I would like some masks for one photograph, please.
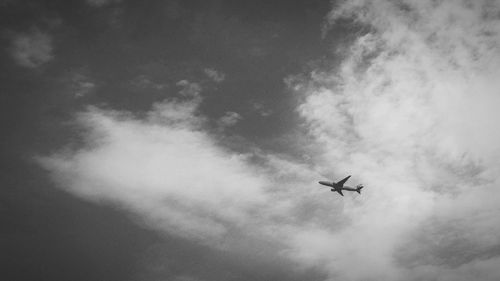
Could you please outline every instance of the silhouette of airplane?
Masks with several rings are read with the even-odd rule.
[[[342,192],[342,190],[352,191],[356,191],[360,194],[361,189],[364,187],[362,184],[357,185],[356,188],[351,187],[347,186],[344,186],[345,182],[352,176],[350,175],[336,183],[334,182],[323,181],[319,181],[319,184],[324,185],[330,187],[332,192],[337,192],[341,195],[344,196]]]

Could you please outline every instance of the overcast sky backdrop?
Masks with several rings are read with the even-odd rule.
[[[326,1],[322,0],[232,1],[174,0],[164,1],[89,0],[31,1],[1,0],[0,5],[0,154],[0,275],[7,280],[118,280],[122,281],[309,280],[434,280],[438,281],[500,280],[500,1],[492,0],[378,0]],[[318,180],[339,180],[352,173],[348,185],[365,184],[362,194],[347,193],[344,198],[319,187]]]

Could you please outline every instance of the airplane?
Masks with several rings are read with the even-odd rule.
[[[337,191],[340,195],[344,196],[342,192],[342,190],[352,191],[356,191],[360,194],[361,189],[364,187],[362,184],[357,185],[356,188],[351,187],[347,186],[344,186],[345,182],[352,176],[350,175],[336,183],[334,182],[323,181],[319,181],[319,184],[324,185],[330,187],[332,192]]]

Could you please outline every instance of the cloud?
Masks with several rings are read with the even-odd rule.
[[[71,80],[71,86],[72,90],[74,93],[75,97],[79,98],[84,96],[88,94],[94,90],[96,86],[95,82],[89,77],[86,75],[80,72],[76,72],[72,75]]]
[[[168,84],[164,83],[159,83],[154,81],[149,77],[146,75],[139,75],[132,80],[131,83],[133,86],[139,89],[146,89],[163,90],[167,88],[168,88]]]
[[[100,7],[108,5],[114,3],[118,3],[122,1],[120,0],[86,0],[87,4],[88,4],[95,7]]]
[[[224,116],[220,117],[216,124],[218,124],[220,128],[225,128],[233,126],[242,119],[241,115],[235,112],[233,112],[229,111],[224,114]]]
[[[205,75],[215,82],[218,83],[220,83],[224,81],[225,79],[225,74],[212,68],[205,68],[204,71]]]
[[[209,120],[198,111],[203,99],[195,82],[181,81],[177,84],[182,87],[179,99],[170,99],[154,104],[150,111],[140,117],[124,111],[107,110],[91,107],[75,116],[76,122],[82,128],[83,144],[79,149],[63,149],[51,155],[35,158],[50,174],[59,187],[83,199],[103,204],[111,204],[127,211],[140,223],[150,228],[225,251],[225,255],[249,258],[266,265],[287,266],[286,272],[302,272],[294,268],[286,250],[293,231],[308,224],[316,224],[318,209],[323,213],[321,217],[335,220],[336,214],[328,214],[330,202],[325,198],[318,198],[308,190],[316,177],[308,167],[277,155],[272,155],[250,147],[246,153],[233,152],[219,144],[219,131],[211,132],[208,125]],[[229,113],[230,119],[238,119],[235,114]]]
[[[12,56],[19,65],[30,68],[36,68],[48,62],[53,59],[53,52],[52,39],[49,34],[42,32],[37,29],[35,29],[27,33],[19,33],[14,35],[12,39],[10,50]]]
[[[186,102],[173,101],[156,104],[146,120],[137,120],[125,113],[104,111],[96,108],[91,108],[78,116],[78,121],[89,128],[88,143],[93,145],[81,150],[57,154],[39,159],[45,168],[53,172],[54,177],[60,184],[79,196],[92,200],[118,203],[135,213],[143,214],[148,225],[182,236],[205,241],[216,240],[227,232],[226,224],[249,220],[251,210],[266,201],[262,189],[265,182],[252,168],[247,166],[244,155],[231,154],[218,147],[210,137],[198,129],[203,120],[192,115],[197,106],[198,100]],[[219,208],[222,203],[223,209]]]
[[[182,89],[179,93],[184,96],[190,98],[194,97],[198,97],[201,91],[202,91],[202,87],[198,83],[194,82],[191,82],[187,80],[181,80],[176,83],[177,86],[182,87]]]
[[[331,25],[343,17],[352,19],[365,29],[347,50],[341,64],[329,67],[330,71],[314,70],[308,79],[288,78],[287,83],[302,98],[296,109],[307,137],[311,165],[250,146],[245,153],[230,150],[220,145],[218,132],[210,131],[208,118],[199,112],[203,89],[199,83],[183,80],[177,82],[181,97],[157,103],[142,117],[126,112],[91,107],[77,115],[77,122],[87,130],[81,149],[67,149],[37,159],[61,188],[88,200],[116,205],[132,213],[147,226],[244,256],[264,254],[268,260],[287,259],[295,263],[290,271],[311,268],[328,273],[330,280],[466,280],[474,276],[484,280],[496,280],[500,243],[499,172],[500,134],[494,121],[499,119],[497,111],[500,67],[498,19],[494,16],[499,10],[495,2],[373,1],[344,1],[329,14]],[[337,179],[352,173],[351,183],[365,182],[363,195],[325,196],[324,189],[311,190],[322,174]]]
[[[497,280],[500,273],[498,266],[499,258],[495,256],[495,258],[484,260],[479,260],[456,267],[423,266],[419,267],[414,270],[417,280],[427,280],[450,281],[452,280],[457,281],[464,281],[474,279],[479,280],[492,281]]]
[[[200,279],[189,276],[181,275],[183,276],[178,276],[173,280],[178,281],[203,281],[201,280]]]
[[[320,70],[312,72],[309,81],[292,83],[293,90],[305,94],[305,100],[298,108],[307,129],[322,151],[316,158],[323,171],[351,172],[367,185],[362,202],[346,203],[343,215],[354,218],[349,227],[335,233],[322,230],[298,235],[296,239],[298,257],[313,263],[322,262],[330,268],[332,275],[344,280],[401,280],[419,280],[423,279],[453,280],[458,276],[472,276],[480,263],[485,268],[500,256],[499,208],[496,203],[500,199],[499,180],[500,132],[493,121],[500,118],[497,108],[500,103],[498,76],[500,72],[500,21],[494,16],[500,9],[498,2],[484,1],[465,2],[447,1],[345,1],[333,9],[329,17],[330,25],[343,18],[354,19],[358,25],[368,27],[354,42],[340,65],[327,72]],[[488,267],[489,280],[499,279],[498,272]],[[364,264],[356,271],[343,270],[353,264]],[[315,238],[329,246],[323,247],[315,244]]]
[[[265,117],[267,117],[271,115],[272,114],[272,110],[268,109],[265,105],[259,102],[252,102],[251,105],[252,109],[257,112],[260,116]]]

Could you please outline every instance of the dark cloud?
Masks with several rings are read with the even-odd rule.
[[[397,251],[394,257],[397,262],[403,266],[410,268],[423,265],[442,266],[455,268],[479,260],[486,260],[500,257],[500,239],[495,238],[493,233],[487,234],[488,237],[478,237],[480,229],[472,229],[473,225],[466,219],[441,220],[431,219],[422,224],[415,233],[412,233],[409,241],[404,241],[404,244]]]

